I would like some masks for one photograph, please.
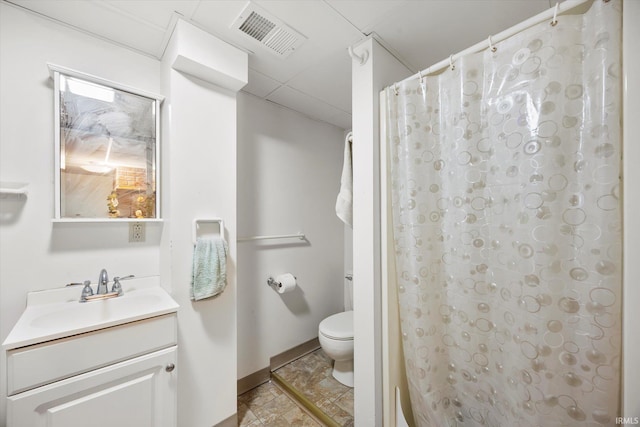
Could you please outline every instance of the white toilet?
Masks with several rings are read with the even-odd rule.
[[[334,360],[333,377],[341,383],[352,388],[354,384],[354,373],[353,369],[354,347],[353,310],[332,315],[324,319],[319,325],[319,331],[318,335],[320,344],[327,356]]]

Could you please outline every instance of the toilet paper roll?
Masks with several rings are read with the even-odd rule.
[[[276,285],[275,287],[278,293],[282,294],[285,293],[290,292],[294,290],[296,286],[296,278],[290,273],[286,273],[281,275],[280,275],[275,278]]]

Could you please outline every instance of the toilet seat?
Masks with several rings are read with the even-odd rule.
[[[353,324],[353,311],[348,311],[344,312],[338,313],[324,319],[319,325],[319,332],[324,336],[330,339],[341,341],[348,341],[354,339]]]

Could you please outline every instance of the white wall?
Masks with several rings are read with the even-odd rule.
[[[27,291],[60,287],[67,283],[89,279],[95,282],[101,269],[106,267],[111,276],[132,274],[146,276],[159,274],[158,246],[162,226],[155,224],[147,227],[147,243],[129,244],[127,224],[52,224],[54,197],[53,177],[54,133],[53,86],[45,63],[50,62],[86,72],[151,92],[160,92],[159,62],[75,31],[3,3],[0,9],[0,181],[29,182],[27,199],[8,198],[0,199],[0,340],[4,340],[24,309]],[[0,388],[0,425],[4,424],[6,388],[4,382]],[[6,379],[6,359],[3,351],[0,357],[0,378]]]
[[[0,340],[4,340],[24,309],[27,291],[58,287],[90,278],[94,283],[101,268],[106,267],[111,275],[161,276],[161,281],[179,303],[179,370],[178,426],[208,427],[232,419],[236,410],[235,236],[236,110],[235,93],[183,74],[158,61],[50,21],[2,2],[0,9],[0,181],[29,182],[29,198],[0,198]],[[129,244],[127,224],[52,224],[54,200],[53,173],[54,137],[53,86],[48,74],[47,61],[144,90],[167,95],[163,109],[162,159],[163,163],[162,192],[164,223],[147,223],[145,243]],[[227,289],[219,298],[191,304],[188,295],[192,250],[191,223],[193,217],[222,216],[226,221],[226,237],[230,244]],[[233,62],[235,71],[214,72],[213,77],[236,73],[232,81],[239,86],[246,82],[247,59],[245,54],[209,36],[203,42],[208,60],[222,58],[225,64]],[[6,386],[0,386],[0,425],[4,425]],[[1,352],[0,378],[6,378],[6,356]]]
[[[162,61],[163,90],[167,97],[164,111],[165,151],[162,156],[164,169],[163,182],[168,188],[167,196],[163,200],[163,211],[167,224],[162,239],[163,259],[169,259],[171,268],[169,275],[173,296],[180,305],[178,313],[178,426],[212,426],[222,423],[230,425],[235,423],[236,403],[237,332],[236,321],[236,115],[236,92],[216,85],[176,70],[177,58],[185,59],[198,70],[208,69],[216,72],[202,74],[213,77],[214,82],[246,83],[248,70],[246,54],[183,21],[179,21]],[[219,218],[224,220],[225,229],[223,233],[229,245],[227,261],[227,285],[222,295],[199,301],[190,301],[190,294],[193,248],[192,224],[194,219]],[[218,67],[218,58],[223,58],[230,68],[222,72]]]
[[[625,0],[623,4],[623,64],[625,95],[624,101],[623,136],[624,142],[623,146],[624,204],[624,243],[623,310],[623,410],[622,417],[640,417],[640,351],[637,328],[640,323],[640,311],[637,306],[640,301],[640,287],[637,282],[640,275],[640,225],[637,214],[640,210],[640,193],[636,185],[640,180],[640,146],[639,142],[640,126],[637,115],[640,110],[640,53],[636,45],[640,37],[640,28],[637,24],[640,20],[640,2],[633,0]]]
[[[363,66],[354,62],[352,70],[353,100],[353,131],[354,135],[353,154],[354,191],[353,266],[354,279],[355,393],[354,408],[356,425],[364,427],[382,426],[382,356],[381,255],[380,238],[381,234],[379,122],[379,92],[384,87],[409,75],[410,71],[401,64],[374,39],[370,38],[354,48],[360,56],[365,49],[369,51],[369,58]]]
[[[343,310],[344,229],[334,210],[341,175],[344,134],[342,129],[310,119],[300,114],[241,92],[238,98],[238,236],[305,233],[309,242],[294,239],[238,242],[238,378],[242,378],[269,366],[269,358],[316,337],[319,322],[327,316]],[[290,272],[298,278],[298,288],[294,292],[280,295],[265,284],[267,277]]]

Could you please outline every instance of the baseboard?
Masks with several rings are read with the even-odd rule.
[[[318,337],[312,339],[270,358],[270,366],[262,369],[237,380],[237,394],[240,395],[258,386],[267,382],[271,379],[271,372],[303,356],[320,348]]]
[[[249,375],[237,380],[237,394],[240,395],[270,380],[270,375],[271,371],[270,367],[266,367],[262,369]]]
[[[320,348],[319,339],[317,337],[270,358],[270,369],[273,371],[299,358]]]

